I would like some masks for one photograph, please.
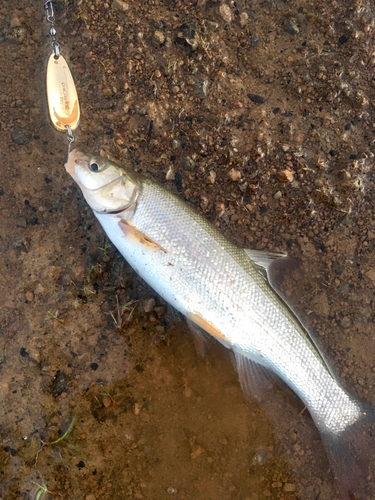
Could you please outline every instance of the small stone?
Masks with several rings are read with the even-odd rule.
[[[201,200],[200,207],[201,207],[203,211],[204,210],[208,207],[209,201],[207,197],[203,196],[201,196]]]
[[[291,182],[293,178],[292,172],[289,169],[285,169],[285,170],[278,171],[276,175],[277,175],[278,180],[281,182]]]
[[[11,133],[12,140],[17,144],[20,145],[25,145],[29,143],[33,138],[32,134],[26,129],[15,127]]]
[[[195,162],[192,158],[188,156],[189,157],[185,157],[182,161],[182,165],[184,169],[188,171],[192,171],[195,167]]]
[[[154,312],[157,314],[158,318],[164,317],[166,309],[164,306],[158,306],[154,308]]]
[[[365,273],[365,274],[368,278],[374,282],[375,282],[375,268],[371,268],[370,270]]]
[[[107,408],[111,405],[112,401],[110,397],[106,395],[107,396],[103,396],[102,402],[104,407]]]
[[[33,292],[29,291],[27,291],[25,295],[26,295],[26,299],[30,302],[33,301],[34,297],[34,296]]]
[[[232,12],[229,6],[224,3],[220,5],[219,11],[221,16],[225,22],[229,23],[232,21],[233,15],[232,17]]]
[[[284,492],[294,492],[296,490],[296,486],[294,484],[290,483],[285,483],[283,489]]]
[[[248,22],[249,18],[247,13],[246,12],[242,12],[240,15],[240,24],[241,28],[245,27]]]
[[[291,18],[287,20],[285,26],[285,31],[286,31],[292,35],[295,35],[299,33],[299,29],[297,25],[295,20],[292,18]]]
[[[158,70],[156,70],[155,73],[156,78],[160,78],[161,76],[161,72]]]
[[[193,76],[191,77],[194,83],[193,89],[195,94],[199,99],[203,99],[207,96],[208,86],[208,80],[203,78]]]
[[[233,181],[233,182],[238,181],[241,179],[241,172],[232,168],[228,173],[229,178]]]
[[[63,371],[59,370],[58,370],[55,375],[50,386],[50,391],[53,397],[58,398],[63,392],[67,392],[68,386],[68,381],[67,377]]]
[[[135,403],[134,406],[134,411],[135,415],[139,415],[141,410],[141,404],[137,403]]]
[[[342,35],[338,40],[339,46],[344,44],[348,42],[349,38],[345,35]]]
[[[247,95],[251,101],[255,103],[256,104],[261,104],[265,103],[265,99],[259,95],[249,93]]]
[[[283,152],[285,152],[289,151],[290,147],[289,145],[285,144],[281,146],[283,147],[282,148]]]
[[[25,217],[19,217],[17,220],[17,226],[22,228],[26,228],[27,226],[27,221]]]
[[[172,149],[176,149],[180,147],[181,146],[181,142],[177,140],[173,139],[175,140],[172,140],[171,145]]]
[[[21,21],[20,20],[17,16],[15,16],[11,19],[10,26],[12,28],[21,27],[22,25]]]
[[[37,364],[40,364],[41,362],[41,353],[38,351],[31,348],[29,354],[30,358],[34,360]]]
[[[194,459],[196,458],[203,453],[204,453],[205,450],[199,445],[195,447],[195,448],[191,454],[191,458]]]
[[[275,200],[279,200],[282,196],[282,193],[283,192],[279,191],[275,193],[274,198]]]
[[[120,10],[125,12],[125,11],[129,10],[129,4],[126,2],[122,0],[114,0],[112,6],[113,4],[113,8]]]
[[[166,180],[175,180],[175,173],[172,167],[169,167],[169,168],[166,174]]]
[[[213,171],[210,171],[208,176],[207,183],[211,185],[213,185],[215,183],[216,177],[216,172],[212,170]]]
[[[160,45],[164,43],[165,41],[165,35],[160,31],[156,30],[153,35],[153,41],[158,44]]]
[[[148,313],[153,311],[156,305],[156,302],[154,298],[148,298],[143,300],[142,301],[142,305],[145,312]]]
[[[40,294],[45,292],[45,288],[39,283],[36,285],[35,292],[36,294]]]

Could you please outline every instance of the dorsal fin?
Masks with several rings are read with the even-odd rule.
[[[252,261],[260,273],[266,281],[269,281],[268,274],[268,270],[271,263],[278,259],[287,257],[287,255],[282,253],[276,253],[265,251],[261,251],[249,249],[243,249],[247,255]]]

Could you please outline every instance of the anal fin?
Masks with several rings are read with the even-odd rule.
[[[276,377],[274,374],[265,367],[257,363],[250,359],[241,352],[234,350],[234,353],[237,365],[237,369],[242,390],[245,396],[248,400],[252,400],[255,398],[261,398],[264,394],[267,391],[273,387],[273,383]]]

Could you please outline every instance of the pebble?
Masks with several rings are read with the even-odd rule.
[[[191,458],[194,459],[201,455],[205,450],[199,445],[195,447],[195,448],[191,454]]]
[[[153,311],[156,305],[156,302],[154,298],[148,298],[143,300],[142,299],[142,304],[144,311],[148,313]]]
[[[295,20],[292,18],[291,18],[287,20],[285,26],[285,31],[293,35],[295,35],[299,33],[299,29],[297,25]]]
[[[15,127],[11,133],[11,137],[14,142],[19,145],[25,145],[29,143],[33,138],[31,132],[26,129]]]
[[[169,168],[166,174],[166,180],[175,180],[175,173],[172,167],[169,167]]]
[[[200,99],[204,99],[207,95],[208,87],[208,80],[207,80],[203,78],[193,76],[191,77],[194,83],[194,87],[193,85],[195,95]]]
[[[33,301],[34,297],[34,296],[33,292],[29,291],[26,291],[26,298],[29,302]]]
[[[213,185],[215,183],[216,177],[216,172],[212,170],[213,171],[210,171],[208,176],[207,183]]]
[[[126,2],[122,0],[113,0],[113,8],[117,9],[118,10],[125,11],[129,10],[129,4]]]
[[[165,35],[160,31],[156,30],[153,35],[153,41],[158,44],[160,45],[164,43],[165,41]]]
[[[176,149],[180,147],[181,146],[181,142],[177,140],[173,139],[175,140],[172,140],[171,145],[172,149]]]
[[[22,228],[26,228],[27,226],[27,221],[25,217],[19,217],[17,220],[17,226]]]
[[[203,196],[201,196],[200,208],[201,206],[202,210],[204,210],[208,207],[209,203],[209,201],[207,197]]]
[[[285,170],[278,171],[276,175],[277,175],[278,180],[281,182],[291,182],[293,178],[292,172],[288,169],[283,169]]]
[[[241,28],[245,27],[248,22],[249,18],[247,13],[246,12],[242,12],[240,15],[240,24]]]
[[[282,193],[283,192],[279,191],[275,193],[274,198],[275,200],[279,200],[282,196]]]
[[[257,104],[261,104],[265,103],[265,99],[259,95],[255,94],[248,93],[247,95],[251,101]]]
[[[233,19],[232,12],[229,6],[224,3],[220,5],[219,11],[221,16],[225,22],[230,23],[232,20]]]
[[[241,172],[232,168],[228,173],[229,178],[233,181],[233,182],[238,181],[241,179]]]
[[[284,492],[294,492],[296,489],[295,485],[291,483],[285,483],[283,489]]]
[[[104,407],[107,408],[111,405],[112,401],[110,397],[106,395],[107,396],[103,396],[102,402]]]
[[[182,163],[183,168],[188,171],[192,171],[195,167],[195,162],[191,157],[187,156],[188,157],[183,158]]]
[[[20,27],[22,26],[22,24],[19,18],[15,16],[11,19],[10,26],[11,28]]]

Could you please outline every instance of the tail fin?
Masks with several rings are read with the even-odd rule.
[[[331,463],[338,485],[339,490],[343,500],[375,500],[375,407],[364,406],[361,418],[341,434],[332,436],[333,434],[323,433],[322,437],[330,463]]]

